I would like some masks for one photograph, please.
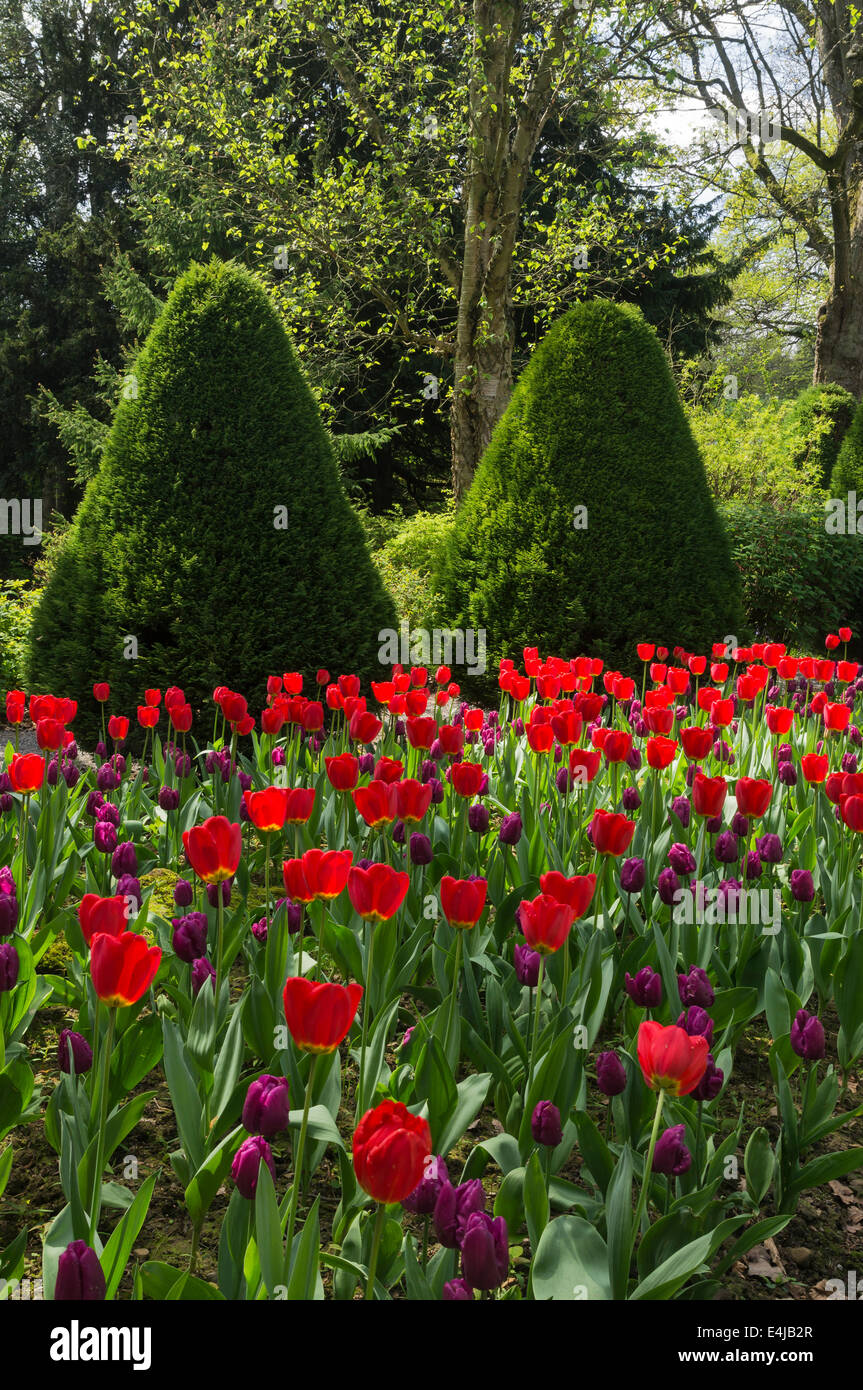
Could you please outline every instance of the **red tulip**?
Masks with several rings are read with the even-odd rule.
[[[355,788],[352,793],[356,807],[366,824],[373,828],[390,823],[395,819],[397,812],[395,785],[373,780],[368,785]]]
[[[192,712],[191,707],[188,703],[172,705],[169,709],[169,715],[172,726],[178,732],[188,732],[191,727],[192,719]]]
[[[805,754],[801,759],[801,767],[805,780],[811,784],[820,784],[824,782],[828,774],[829,766],[829,760],[827,755]]]
[[[637,644],[637,653],[641,661],[645,663],[652,661],[656,649],[654,644],[644,643]]]
[[[589,906],[594,894],[596,883],[596,875],[592,873],[584,875],[577,875],[569,878],[557,871],[548,871],[540,876],[540,886],[541,894],[552,897],[572,908],[574,912],[574,920],[581,918]]]
[[[359,766],[358,759],[352,754],[347,753],[325,758],[326,773],[332,787],[337,791],[344,791],[351,790],[357,786],[359,775]]]
[[[140,726],[147,729],[155,727],[159,720],[160,712],[157,707],[146,704],[137,708],[137,719]]]
[[[648,765],[655,770],[662,770],[668,767],[675,757],[678,745],[676,740],[659,736],[648,739],[646,743],[646,753]]]
[[[28,754],[14,755],[7,769],[13,791],[24,794],[28,794],[37,791],[42,785],[45,772],[45,762],[38,754]]]
[[[225,719],[230,723],[237,723],[244,719],[247,714],[247,701],[241,694],[227,690],[221,699],[221,706]],[[166,695],[166,704],[170,709],[169,701],[170,690]]]
[[[26,702],[26,694],[22,691],[9,691],[6,696],[6,712],[7,722],[12,725],[18,725],[23,721]]]
[[[738,811],[745,816],[754,819],[764,815],[769,806],[773,790],[772,783],[765,779],[742,777],[737,780],[735,790]]]
[[[432,1152],[430,1128],[426,1120],[412,1114],[402,1102],[386,1099],[373,1109],[364,1114],[355,1131],[353,1141],[353,1163],[358,1183],[376,1201],[389,1204],[402,1201],[414,1191],[423,1177],[426,1163]]]
[[[582,715],[574,711],[566,711],[552,716],[550,723],[555,738],[562,747],[570,747],[578,743],[582,733],[583,721]]]
[[[610,812],[597,808],[594,812],[590,827],[592,841],[597,852],[617,857],[623,854],[632,842],[636,826],[634,821],[629,821],[623,813]]]
[[[430,716],[407,717],[405,725],[408,742],[411,747],[426,750],[430,749],[437,734],[437,724],[435,719]]]
[[[432,790],[431,782],[424,784],[415,779],[407,779],[395,784],[397,813],[399,818],[407,824],[418,824],[428,811],[431,802]]]
[[[569,769],[571,777],[581,784],[588,784],[593,781],[598,771],[602,755],[589,749],[574,748],[570,750],[569,763]]]
[[[454,763],[450,770],[450,777],[453,788],[462,797],[469,798],[479,793],[485,777],[484,770],[480,764],[468,762]]]
[[[287,793],[285,823],[290,825],[299,824],[305,824],[309,819],[313,809],[316,793],[315,788],[288,788]]]
[[[795,713],[793,709],[787,707],[767,705],[765,709],[765,716],[769,731],[774,734],[784,735],[789,731],[793,722]]]
[[[301,714],[302,727],[305,732],[316,732],[323,729],[324,721],[324,713],[323,704],[319,701],[308,701],[304,704]]]
[[[459,880],[449,876],[443,876],[440,885],[441,909],[451,927],[472,928],[479,919],[485,906],[488,884],[485,878]]]
[[[318,1054],[334,1052],[346,1036],[354,1020],[363,992],[362,987],[355,982],[345,986],[336,983],[314,982],[304,977],[288,977],[283,990],[283,1004],[287,1025],[295,1044],[300,1050]]]
[[[110,897],[101,897],[97,894],[87,893],[82,899],[78,909],[78,917],[84,939],[89,945],[95,935],[101,933],[116,937],[128,929],[128,920],[125,898],[121,895]]]
[[[694,762],[701,762],[709,753],[713,745],[713,734],[709,728],[694,725],[681,728],[679,732],[680,742],[687,758]]]
[[[846,826],[853,831],[858,832],[863,831],[863,795],[859,794],[843,795],[840,801],[840,809],[842,818]]]
[[[63,724],[58,719],[42,719],[37,722],[36,727],[37,742],[40,749],[47,751],[56,751],[63,745],[65,731]]]
[[[348,728],[349,736],[353,741],[362,744],[372,744],[382,730],[382,722],[373,713],[363,710],[357,710],[350,719]]]
[[[355,911],[361,918],[385,921],[393,917],[403,902],[410,886],[409,873],[397,871],[388,864],[374,863],[367,869],[352,867],[349,872],[347,882],[348,893]]]
[[[836,731],[844,731],[850,723],[851,713],[851,708],[843,703],[826,703],[822,712],[825,729]]]
[[[651,733],[662,735],[667,735],[673,726],[674,718],[674,710],[666,707],[653,706],[644,708],[643,714],[644,722]]]
[[[111,716],[108,721],[108,735],[116,742],[122,742],[127,738],[129,727],[129,721],[127,716]]]
[[[664,1026],[652,1020],[640,1024],[637,1046],[638,1060],[646,1083],[652,1090],[664,1090],[677,1097],[689,1094],[698,1084],[706,1070],[709,1047],[707,1039],[700,1035],[691,1036],[678,1026]]]
[[[375,779],[389,783],[399,782],[404,770],[403,761],[383,756],[376,762],[373,775]]]
[[[601,746],[603,753],[608,763],[620,763],[627,759],[632,750],[633,742],[632,735],[628,732],[609,728]]]
[[[100,682],[93,685],[93,695],[97,702],[102,703],[107,702],[110,697],[110,685],[106,682]]]
[[[352,850],[328,851],[313,849],[305,852],[301,858],[283,862],[283,875],[286,892],[292,900],[307,902],[317,899],[332,900],[344,890],[352,860]]]
[[[528,744],[533,753],[544,754],[550,751],[554,738],[553,730],[549,724],[533,722],[527,727],[526,734]],[[473,793],[465,793],[469,795]]]
[[[724,777],[707,777],[699,769],[696,773],[693,783],[693,808],[696,814],[709,818],[714,818],[720,815],[726,799],[728,789],[728,785]]]
[[[182,704],[186,703],[184,691],[177,687],[172,686],[167,688],[164,699],[165,707],[169,709],[176,704]],[[232,694],[225,686],[221,688],[222,693],[221,700],[223,701]],[[246,703],[242,696],[236,696],[235,699],[242,702],[244,713]]]
[[[518,919],[529,948],[543,954],[550,954],[560,949],[567,937],[575,918],[574,909],[567,903],[544,893],[532,900],[524,900],[519,904]]]
[[[271,786],[257,791],[246,790],[243,795],[250,821],[260,832],[267,833],[283,829],[285,823],[289,793],[287,788]]]
[[[208,817],[202,824],[183,832],[183,842],[187,857],[196,874],[206,883],[217,884],[233,876],[239,865],[242,848],[242,829],[240,824],[233,824],[223,815]]]
[[[732,722],[734,715],[733,701],[730,699],[716,698],[710,706],[710,712],[711,724],[715,727],[727,727]]]
[[[840,639],[838,635],[829,633],[825,639],[825,647],[829,650],[833,650],[840,645]]]
[[[125,931],[117,936],[104,932],[96,932],[91,939],[90,971],[95,991],[100,999],[112,1007],[130,1006],[136,1003],[150,987],[158,970],[162,953],[159,946],[148,947],[144,937],[134,932]]]

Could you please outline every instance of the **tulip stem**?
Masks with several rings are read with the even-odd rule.
[[[218,1007],[223,966],[224,922],[224,905],[222,891],[222,882],[216,884],[217,892],[217,911],[218,915],[217,938],[217,962],[215,988],[216,1007]]]
[[[660,1125],[665,1093],[661,1088],[658,1092],[657,1102],[653,1125],[646,1158],[642,1186],[633,1229],[633,1242],[637,1239],[645,1209],[654,1155]]]
[[[527,1104],[529,1089],[533,1078],[534,1068],[538,1044],[539,1029],[542,1001],[542,993],[544,977],[545,955],[541,953],[540,958],[539,972],[536,989],[536,1000],[534,1022],[525,1089],[525,1107]]]
[[[104,1150],[108,1102],[110,1066],[116,1016],[116,1007],[110,1007],[109,1012],[109,1021],[102,1062],[101,1094],[99,1128],[98,1132],[94,1178],[90,1208],[89,1244],[92,1248],[95,1239],[101,1208],[102,1171],[105,1157]]]
[[[456,928],[456,947],[452,990],[450,998],[449,1014],[447,1023],[445,1052],[448,1052],[451,1033],[453,1028],[456,1011],[459,978],[461,964],[462,942],[462,928]]]
[[[357,1097],[358,1102],[356,1111],[357,1119],[363,1113],[365,1108],[363,1102],[366,1089],[366,1054],[367,1036],[370,1008],[372,973],[374,951],[375,933],[374,927],[369,924],[368,929],[370,933],[366,964],[366,985],[363,1003],[363,1012],[361,1034],[361,1047],[360,1070]]]
[[[307,1128],[315,1071],[319,1054],[312,1054],[311,1063],[307,1082],[302,1121],[294,1159],[294,1177],[292,1187],[286,1246],[288,1266],[288,1274],[290,1278],[290,1259],[295,1226]]]
[[[270,892],[270,835],[268,831],[264,836],[265,850],[265,923],[268,936],[270,923],[269,914]]]
[[[374,1285],[385,1215],[385,1203],[378,1203],[376,1212],[368,1274],[368,1279],[365,1296],[366,1300],[371,1300],[374,1296]]]

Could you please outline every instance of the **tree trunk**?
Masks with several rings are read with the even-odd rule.
[[[863,394],[863,200],[858,182],[849,188],[843,181],[833,200],[833,215],[835,246],[829,295],[819,310],[817,327],[814,378],[815,383],[835,382],[845,387],[859,400]]]
[[[497,423],[506,409],[512,391],[512,359],[514,330],[508,292],[494,313],[495,330],[487,339],[485,323],[482,328],[483,344],[477,346],[477,323],[464,342],[459,341],[454,362],[454,378],[450,417],[453,489],[457,505],[463,499]]]

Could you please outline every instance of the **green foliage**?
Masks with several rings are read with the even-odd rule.
[[[824,634],[846,623],[858,631],[863,620],[863,536],[827,534],[823,506],[809,505],[782,511],[763,503],[752,505],[734,502],[719,509],[731,542],[733,560],[739,571],[744,605],[749,625],[757,637],[783,641],[799,649],[821,650]]]
[[[205,267],[196,264],[178,283],[134,364],[138,394],[119,403],[102,461],[55,562],[34,621],[30,651],[30,682],[90,703],[94,679],[111,681],[114,708],[131,714],[145,686],[180,685],[193,705],[204,703],[218,683],[246,692],[252,706],[262,699],[265,677],[290,665],[309,674],[321,665],[375,675],[379,628],[394,624],[393,607],[371,562],[359,523],[345,498],[329,441],[310,391],[270,298],[248,271],[215,260]],[[128,636],[137,639],[138,659],[123,659]],[[287,508],[287,529],[277,528],[281,508]]]
[[[372,552],[372,556],[387,590],[392,594],[400,620],[406,618],[411,627],[430,629],[447,626],[441,595],[435,586],[434,575],[439,566],[454,520],[453,509],[443,513],[421,512],[406,519],[398,509],[383,518],[364,511],[361,517]]]
[[[517,654],[525,643],[562,655],[596,651],[611,663],[631,663],[635,641],[655,639],[701,647],[737,630],[742,616],[726,539],[709,494],[704,469],[658,338],[636,309],[595,300],[570,311],[552,329],[535,352],[495,433],[456,521],[440,571],[441,586],[453,623],[486,630],[490,655]],[[587,529],[576,529],[577,508],[587,508]]]
[[[821,462],[813,442],[810,447],[791,401],[763,400],[755,394],[744,394],[735,401],[716,400],[711,404],[686,407],[689,424],[702,455],[712,495],[719,502],[732,501],[761,502],[786,507],[813,500],[821,500]],[[818,434],[820,426],[812,429],[813,436]]]
[[[819,472],[819,487],[829,488],[834,468],[842,441],[852,422],[857,403],[852,393],[836,383],[811,385],[799,395],[793,407],[790,420],[801,436],[801,444],[794,456],[794,463],[807,469],[810,463],[816,464]]]
[[[835,496],[843,496],[850,491],[856,491],[863,494],[863,402],[856,409],[850,426],[841,443],[830,483],[831,493]]]
[[[42,590],[23,580],[0,580],[0,690],[5,691],[22,686],[25,682],[25,656],[27,641],[35,607],[41,595]]]

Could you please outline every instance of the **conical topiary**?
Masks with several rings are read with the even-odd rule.
[[[574,308],[558,321],[535,351],[492,438],[455,523],[438,579],[454,621],[468,627],[486,629],[489,654],[518,657],[524,644],[563,656],[596,652],[620,667],[632,666],[635,642],[652,640],[702,651],[713,641],[740,634],[743,622],[737,579],[726,538],[710,497],[704,469],[659,341],[636,308],[594,300]]]
[[[856,408],[851,424],[841,443],[830,481],[831,496],[844,499],[849,492],[854,491],[863,499],[863,401]]]
[[[825,383],[811,386],[802,391],[794,403],[790,418],[791,423],[800,439],[800,445],[793,458],[797,465],[814,465],[813,472],[817,485],[824,488],[829,486],[842,441],[851,424],[857,404],[853,394],[837,383]]]
[[[252,275],[235,265],[213,261],[182,276],[142,349],[112,425],[99,472],[88,488],[34,616],[29,657],[30,688],[73,696],[91,706],[93,681],[108,680],[112,687],[111,707],[132,716],[146,686],[180,685],[193,705],[208,700],[216,684],[239,689],[261,707],[266,675],[289,669],[312,675],[318,667],[377,675],[378,630],[395,626],[394,609],[369,556],[362,529],[344,494],[331,447],[311,392],[270,297]]]

